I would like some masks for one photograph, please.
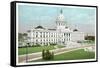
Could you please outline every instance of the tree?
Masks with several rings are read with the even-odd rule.
[[[27,36],[27,33],[23,33],[23,36]]]
[[[89,40],[94,41],[95,40],[95,36],[85,36],[85,40]]]
[[[18,41],[24,41],[24,38],[27,38],[27,33],[18,33]]]
[[[18,41],[22,41],[23,39],[23,34],[22,33],[18,33]]]

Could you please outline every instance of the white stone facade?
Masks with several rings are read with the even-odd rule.
[[[61,10],[59,15],[56,20],[56,28],[54,29],[47,29],[41,26],[37,26],[37,27],[30,30],[28,30],[27,34],[28,32],[28,41],[33,45],[39,44],[42,45],[56,44],[61,45],[67,45],[68,42],[75,41],[75,42],[84,40],[84,33],[83,32],[75,31],[71,30],[70,28],[66,27],[66,23],[65,25],[66,22],[64,18],[62,10]]]

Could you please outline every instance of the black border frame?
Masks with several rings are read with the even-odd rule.
[[[10,18],[10,22],[11,20],[10,27],[11,25],[10,30],[11,30],[10,35],[10,45],[11,43],[10,50],[10,65],[14,67],[28,66],[36,66],[39,65],[37,66],[44,65],[49,65],[62,64],[67,64],[71,63],[69,64],[75,63],[79,63],[92,62],[98,62],[98,6],[88,5],[81,5],[71,4],[67,4],[53,3],[37,2],[33,2],[21,1],[12,1],[10,4],[10,11],[11,11],[10,15],[11,13]],[[37,4],[53,5],[69,6],[73,6],[84,7],[92,7],[96,8],[96,60],[93,61],[89,60],[91,61],[86,61],[72,62],[67,62],[55,63],[51,63],[45,64],[47,63],[43,64],[37,64],[23,65],[16,65],[16,3],[24,3]]]

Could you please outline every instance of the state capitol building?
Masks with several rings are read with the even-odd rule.
[[[60,12],[56,19],[55,18],[56,22],[55,21],[56,25],[56,28],[55,29],[49,28],[51,29],[48,29],[44,27],[43,27],[40,25],[27,31],[28,37],[28,42],[29,42],[33,45],[37,45],[38,44],[42,46],[45,45],[55,44],[67,46],[68,43],[70,42],[74,42],[83,41],[84,39],[84,33],[83,32],[79,32],[78,29],[70,29],[67,25],[66,27],[66,22],[64,17],[63,12],[61,9]]]

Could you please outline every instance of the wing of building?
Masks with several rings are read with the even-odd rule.
[[[69,28],[66,24],[65,17],[64,19],[63,11],[61,10],[59,15],[57,16],[56,20],[55,24],[56,22],[56,28],[54,29],[48,29],[40,25],[34,28],[32,28],[32,29],[27,31],[28,37],[28,42],[32,44],[30,45],[35,45],[40,44],[41,46],[46,45],[54,44],[63,45],[67,45],[68,43],[74,41],[72,42],[83,41],[84,39],[84,33],[82,32],[80,32],[76,29],[73,30]]]

